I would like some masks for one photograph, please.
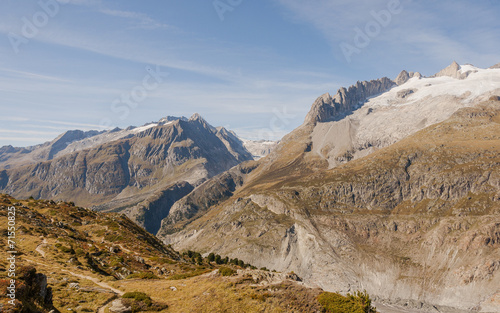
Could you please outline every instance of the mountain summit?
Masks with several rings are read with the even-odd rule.
[[[242,141],[233,133],[223,128],[214,128],[198,114],[194,114],[189,120],[185,118],[166,117],[157,122],[146,124],[140,127],[132,127],[101,132],[68,131],[51,142],[28,149],[5,147],[0,150],[0,183],[0,191],[19,197],[26,198],[30,197],[74,201],[79,205],[92,206],[96,209],[107,211],[122,211],[128,214],[138,223],[149,231],[154,233],[158,230],[160,222],[168,213],[167,203],[172,203],[181,198],[204,181],[242,162],[252,160],[252,154],[246,150]],[[163,208],[154,211],[160,203]]]
[[[452,65],[430,78],[406,72],[399,76],[398,84],[387,78],[366,82],[359,82],[349,88],[341,88],[334,97],[325,93],[314,102],[303,124],[282,139],[269,156],[254,163],[236,167],[205,182],[173,206],[172,214],[163,220],[157,236],[178,249],[193,249],[206,253],[215,252],[246,260],[258,266],[267,264],[278,270],[298,273],[306,283],[333,291],[351,292],[364,289],[388,303],[445,312],[477,311],[497,313],[500,281],[500,237],[500,178],[499,174],[500,68],[483,69],[468,65]]]

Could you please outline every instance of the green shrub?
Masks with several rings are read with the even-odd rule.
[[[222,260],[221,256],[217,254],[215,257],[215,260],[216,264],[222,264]]]
[[[318,302],[323,306],[324,310],[328,313],[375,313],[377,312],[375,308],[371,306],[371,300],[365,290],[364,292],[357,291],[355,295],[348,294],[346,297],[336,293],[326,292],[321,293],[318,297]]]
[[[128,279],[132,279],[136,278],[141,279],[159,279],[159,277],[154,274],[150,272],[142,272],[138,273],[135,273],[131,274],[126,277]]]
[[[142,302],[149,306],[150,305],[152,304],[152,301],[150,297],[146,294],[142,292],[126,292],[122,297],[122,298],[129,299],[133,299],[136,301]]]
[[[74,251],[73,247],[69,247],[69,248],[59,243],[58,243],[54,245],[56,246],[55,247],[61,250],[61,251],[65,253],[76,254],[75,249]]]
[[[233,269],[226,267],[222,267],[220,268],[219,268],[218,272],[223,276],[231,276],[235,274],[236,273]]]

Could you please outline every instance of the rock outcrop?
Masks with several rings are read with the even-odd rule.
[[[469,76],[470,72],[462,72],[461,70],[461,66],[455,61],[453,61],[453,63],[444,69],[434,75],[433,77],[441,77],[445,76],[454,78],[462,80],[467,78]]]
[[[418,72],[411,72],[409,73],[405,70],[403,70],[397,77],[394,82],[399,86],[405,83],[410,79],[414,77],[420,78],[423,76]]]
[[[361,104],[368,98],[386,91],[393,87],[395,83],[388,78],[385,77],[377,80],[358,82],[347,89],[343,87],[338,90],[337,94],[333,97],[327,93],[316,99],[305,119],[305,124],[313,124],[330,121],[341,118],[353,110],[360,107]]]
[[[169,215],[172,205],[191,192],[194,188],[192,185],[186,182],[179,182],[156,193],[140,203],[132,207],[124,209],[122,212],[139,225],[152,234],[156,234],[160,228],[161,224],[161,221]],[[100,206],[101,211],[103,206]]]
[[[162,237],[180,230],[187,223],[201,214],[206,213],[209,208],[222,202],[229,198],[234,194],[235,190],[243,185],[247,177],[257,166],[256,162],[250,161],[241,164],[211,179],[199,186],[191,193],[175,203],[170,209],[169,213],[161,221],[161,226],[157,236]]]
[[[500,67],[500,63],[499,63],[497,64],[496,64],[490,67],[490,69],[499,69]]]

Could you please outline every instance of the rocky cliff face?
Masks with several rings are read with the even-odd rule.
[[[161,222],[161,226],[157,235],[160,237],[173,233],[181,229],[188,223],[194,220],[201,215],[207,212],[209,208],[222,202],[232,196],[236,190],[243,185],[249,175],[257,166],[256,162],[250,161],[241,164],[211,179],[199,186],[191,193],[175,203],[171,208],[169,212]]]
[[[83,205],[96,205],[97,209],[109,211],[120,211],[144,201],[139,212],[128,210],[130,214],[137,217],[141,224],[156,232],[162,218],[168,213],[168,209],[158,209],[159,203],[165,204],[179,199],[208,178],[227,170],[243,161],[252,159],[250,153],[228,132],[222,129],[216,130],[198,115],[194,115],[191,119],[168,120],[136,129],[131,129],[131,133],[124,138],[104,143],[89,149],[78,150],[50,160],[4,170],[0,174],[0,190],[21,197],[50,198],[71,200]],[[53,151],[59,150],[57,142],[64,140],[63,136],[51,145]],[[182,187],[171,189],[176,184]],[[144,206],[146,202],[153,207]]]
[[[347,89],[343,87],[339,89],[336,95],[332,97],[328,93],[321,96],[315,101],[310,111],[306,116],[305,123],[309,123],[314,124],[320,122],[326,122],[336,118],[339,119],[343,115],[357,108],[368,98],[386,91],[394,86],[394,82],[388,78],[384,77],[384,78],[376,80],[360,82],[358,81],[355,85],[351,86]]]
[[[258,186],[242,187],[224,202],[214,205],[207,214],[193,221],[181,231],[162,237],[179,248],[191,248],[206,252],[213,251],[248,260],[258,265],[266,263],[281,271],[293,270],[307,282],[331,290],[351,291],[363,288],[383,299],[411,299],[445,307],[458,307],[465,310],[477,309],[482,312],[493,312],[499,308],[495,302],[499,295],[496,287],[500,282],[500,266],[497,261],[500,256],[500,204],[500,167],[500,113],[497,102],[490,102],[478,108],[464,108],[447,121],[430,127],[368,157],[353,161],[334,169],[298,176],[267,177],[260,180]]]
[[[410,79],[414,77],[419,78],[423,77],[422,76],[419,72],[409,72],[409,73],[405,70],[403,70],[397,77],[394,82],[399,86],[405,83]]]
[[[156,234],[160,228],[162,220],[166,217],[169,216],[172,205],[192,191],[194,187],[190,184],[186,182],[175,183],[173,186],[164,188],[133,207],[129,207],[121,211],[125,214],[139,225],[152,234]]]

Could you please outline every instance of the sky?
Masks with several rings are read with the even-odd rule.
[[[455,60],[460,64],[470,63],[485,68],[500,62],[500,2],[496,0],[465,1],[461,0],[334,0],[47,0],[1,0],[0,8],[0,145],[29,146],[51,140],[65,131],[74,129],[89,130],[143,125],[166,116],[190,116],[197,112],[214,126],[223,126],[248,139],[278,139],[301,124],[315,99],[325,93],[335,94],[340,87],[386,76],[394,79],[401,70],[418,71],[426,76],[434,74]]]

